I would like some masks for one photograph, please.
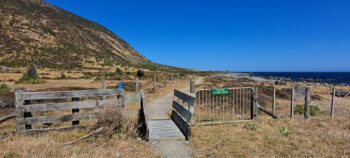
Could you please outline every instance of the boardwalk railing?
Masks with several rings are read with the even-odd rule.
[[[97,110],[93,111],[93,109],[97,109],[108,106],[124,107],[124,90],[110,89],[103,89],[99,90],[91,90],[69,91],[40,92],[28,92],[24,90],[16,90],[16,132],[38,132],[52,130],[57,130],[68,129],[72,128],[79,127],[79,120],[84,120],[97,118],[98,114]],[[45,125],[50,125],[53,123],[67,122],[68,121],[72,121],[72,126],[55,128],[42,128],[32,129],[32,125],[44,124]],[[53,115],[45,116],[54,111],[58,111],[60,110],[62,111],[66,110],[59,115],[51,116]],[[90,111],[83,113],[81,113],[80,109],[91,109]],[[72,110],[70,114],[67,114],[67,110],[68,110]]]
[[[186,138],[187,140],[191,133],[191,129],[190,126],[194,124],[193,117],[192,119],[195,106],[195,102],[196,98],[195,97],[180,91],[176,90],[174,90],[174,93],[175,99],[173,102],[173,108],[171,116],[172,119],[179,128]]]

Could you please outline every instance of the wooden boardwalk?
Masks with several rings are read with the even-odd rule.
[[[149,135],[149,140],[153,140],[170,139],[174,139],[185,140],[185,138],[184,136],[172,120],[150,120],[148,121]]]

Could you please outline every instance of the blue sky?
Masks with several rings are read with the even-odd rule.
[[[190,68],[208,70],[255,71],[350,71],[350,0],[344,0],[259,0],[126,0],[47,0],[47,2],[99,23],[111,30],[127,41],[147,58],[158,63]]]

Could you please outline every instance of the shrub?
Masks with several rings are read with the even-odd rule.
[[[21,78],[17,81],[15,82],[16,84],[23,83],[35,84],[44,83],[44,82],[45,81],[40,79],[38,74],[37,71],[37,66],[34,64],[28,64],[27,67],[26,73],[23,74]]]
[[[314,106],[315,105],[310,105],[310,114],[311,116],[315,116],[320,114],[322,113],[321,109],[317,106],[316,105]],[[300,115],[304,114],[304,105],[296,105],[294,109],[294,114],[300,114]]]
[[[145,74],[143,70],[137,70],[137,77],[141,78],[141,76],[142,78]]]
[[[279,128],[279,131],[282,135],[287,136],[290,134],[291,134],[291,132],[289,128],[287,127],[283,127]]]
[[[0,85],[0,94],[8,94],[10,91],[10,89],[7,84],[3,83]]]
[[[37,66],[35,64],[31,63],[27,65],[26,73],[28,77],[33,78],[38,78],[39,76],[37,72]]]
[[[136,137],[137,135],[137,120],[138,119],[134,120],[131,118],[129,118],[131,115],[125,112],[124,112],[120,109],[113,107],[107,107],[109,108],[105,108],[100,111],[97,124],[97,128],[103,127],[104,129],[102,133],[100,133],[104,136],[111,137],[116,134],[121,135],[123,135],[129,137]]]
[[[115,74],[118,76],[123,75],[123,73],[122,69],[118,67],[117,69],[116,67]]]

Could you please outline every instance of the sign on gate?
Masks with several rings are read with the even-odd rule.
[[[211,91],[211,95],[215,96],[216,95],[228,95],[229,93],[229,89],[227,88],[213,88]]]

